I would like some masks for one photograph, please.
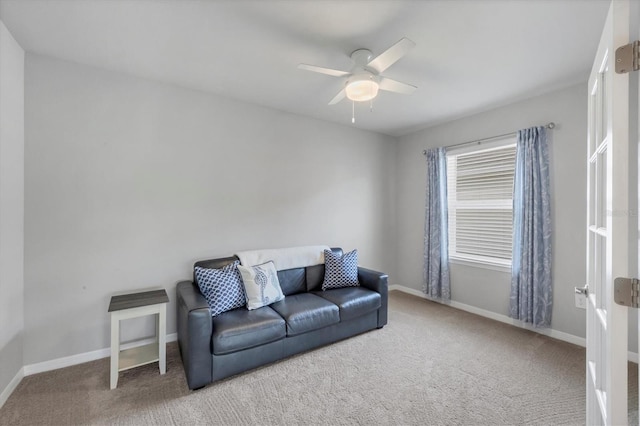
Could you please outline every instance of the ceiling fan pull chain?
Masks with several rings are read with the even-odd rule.
[[[352,101],[352,123],[355,123],[355,101]]]
[[[373,112],[373,97],[370,101],[370,112]]]

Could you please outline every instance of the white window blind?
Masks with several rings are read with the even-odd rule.
[[[486,146],[476,149],[453,150],[447,153],[449,242],[449,254],[451,259],[506,267],[510,267],[512,255],[512,202],[515,165],[515,136],[507,139],[492,142],[490,146]]]

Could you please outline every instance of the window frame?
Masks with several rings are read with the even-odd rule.
[[[460,253],[456,252],[455,235],[456,235],[455,226],[452,222],[451,190],[450,185],[451,179],[449,167],[450,156],[456,156],[469,153],[503,149],[511,147],[515,150],[516,144],[516,134],[496,138],[487,142],[447,149],[446,153],[447,167],[447,212],[449,240],[448,255],[451,263],[483,268],[505,272],[511,272],[512,257],[507,260],[499,257],[481,256]],[[461,201],[469,208],[489,208],[504,209],[511,212],[511,228],[513,225],[513,190],[510,199],[491,200],[487,206],[487,200],[479,201]],[[461,202],[456,198],[455,202],[457,207]],[[515,163],[514,165],[514,178],[515,176]]]

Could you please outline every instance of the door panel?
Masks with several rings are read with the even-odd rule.
[[[613,282],[615,277],[629,276],[628,247],[629,177],[628,160],[629,156],[628,133],[629,126],[628,87],[628,74],[614,74],[614,57],[615,47],[627,44],[629,36],[629,1],[612,1],[589,80],[588,147],[587,274],[589,292],[587,304],[587,424],[627,424],[627,309],[613,302]]]

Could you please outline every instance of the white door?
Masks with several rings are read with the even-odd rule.
[[[628,327],[627,308],[615,303],[613,299],[613,284],[615,277],[629,277],[628,241],[629,199],[629,74],[615,74],[615,48],[629,43],[629,0],[613,0],[607,18],[589,80],[588,129],[588,148],[587,281],[589,293],[587,307],[587,425],[627,425],[627,337]]]

